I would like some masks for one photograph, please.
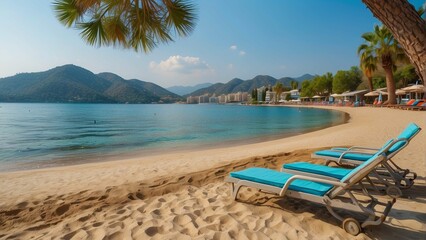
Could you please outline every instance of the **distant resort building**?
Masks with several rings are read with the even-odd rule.
[[[209,103],[213,103],[211,104],[215,103],[219,103],[219,98],[215,96],[215,94],[212,94],[214,95],[210,97],[209,99]]]
[[[293,89],[295,90],[290,90],[290,96],[292,100],[296,100],[300,98],[300,93],[298,89]]]
[[[267,92],[266,91],[265,102],[275,102],[275,100],[276,92],[270,91],[269,90]]]
[[[263,102],[263,94],[266,89],[266,87],[264,86],[260,88],[257,88],[257,101],[259,102]]]
[[[223,94],[219,96],[219,103],[223,103],[221,104],[226,103],[226,95]]]
[[[238,103],[252,103],[253,101],[269,103],[274,103],[283,102],[287,100],[300,100],[300,93],[298,89],[292,90],[286,92],[282,92],[278,98],[277,93],[271,90],[273,88],[270,86],[264,86],[254,89],[250,94],[246,92],[241,92],[225,94],[218,95],[220,96],[206,94],[199,96],[191,96],[187,97],[187,104],[199,104],[208,103],[215,104]],[[253,100],[253,96],[257,98]]]
[[[199,98],[197,97],[190,96],[188,97],[187,98],[187,104],[198,104],[198,102]]]
[[[217,97],[214,93],[211,97],[207,94],[205,94],[201,96],[191,96],[187,97],[187,104],[192,104],[213,103],[222,103],[220,104],[229,103],[243,103],[248,101],[249,99],[249,94],[246,92],[236,92],[238,93],[223,94]]]
[[[209,103],[209,95],[207,94],[200,96],[199,97],[198,103],[201,103],[199,104],[204,103]]]

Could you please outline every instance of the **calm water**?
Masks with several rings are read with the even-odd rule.
[[[54,166],[102,160],[136,153],[142,156],[148,154],[186,149],[204,148],[248,142],[256,142],[298,134],[345,122],[345,115],[341,112],[316,109],[276,107],[261,107],[234,105],[133,105],[99,104],[22,104],[0,103],[0,170],[10,170]]]

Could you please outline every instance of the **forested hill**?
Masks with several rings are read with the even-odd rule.
[[[83,68],[73,65],[64,65],[44,72],[28,73],[23,73],[13,76],[4,78],[0,78],[0,102],[57,102],[62,103],[69,102],[92,103],[146,103],[159,102],[168,103],[183,100],[180,96],[169,91],[155,84],[134,79],[130,80],[125,80],[116,74],[110,73],[105,73],[95,74]]]
[[[314,78],[313,75],[306,74],[302,76],[297,78],[284,77],[279,79],[266,75],[259,75],[249,80],[244,80],[235,78],[230,81],[226,83],[217,83],[205,88],[200,89],[189,94],[186,96],[199,96],[205,94],[210,94],[208,95],[216,94],[216,96],[223,94],[226,94],[240,92],[251,92],[255,88],[259,88],[263,86],[269,86],[273,87],[277,82],[281,82],[284,86],[290,88],[292,80],[299,83],[299,88],[301,82]]]

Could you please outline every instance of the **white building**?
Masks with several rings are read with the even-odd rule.
[[[258,102],[262,102],[263,100],[263,91],[267,88],[263,86],[263,87],[257,89],[257,100]]]
[[[208,94],[204,94],[206,95],[199,96],[198,104],[199,103],[209,103],[209,98]]]
[[[265,102],[275,102],[275,99],[276,93],[272,91],[267,91],[266,94],[265,98]]]
[[[189,96],[188,98],[187,96],[187,104],[197,104],[199,99],[198,97]]]
[[[209,98],[209,103],[219,103],[219,101],[218,97],[213,96]]]
[[[290,90],[290,95],[292,99],[298,99],[300,98],[300,94],[298,89],[293,89],[295,90]]]
[[[218,97],[219,101],[219,103],[226,103],[226,95],[223,94]]]

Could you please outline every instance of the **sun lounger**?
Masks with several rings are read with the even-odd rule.
[[[408,188],[412,186],[417,175],[417,174],[407,169],[403,169],[390,159],[409,144],[411,139],[420,132],[421,128],[414,123],[410,123],[406,128],[396,139],[388,141],[384,146],[386,146],[392,141],[392,145],[386,152],[387,161],[383,163],[381,168],[379,168],[374,172],[378,174],[377,177],[381,182],[389,187],[394,185],[401,189]],[[334,148],[327,150],[318,151],[312,154],[312,158],[321,158],[326,160],[326,165],[329,165],[332,161],[338,165],[351,165],[356,166],[364,162],[377,152],[383,149],[383,146],[381,149],[362,147],[355,146],[348,148]]]
[[[399,109],[408,110],[426,110],[425,106],[425,100],[423,99],[410,99],[406,104],[388,105],[388,107],[399,108]]]
[[[297,175],[303,175],[332,180],[340,180],[344,178],[354,170],[352,169],[340,167],[335,167],[324,165],[317,164],[306,162],[294,162],[292,163],[288,163],[283,165],[281,171],[287,173]],[[386,193],[393,198],[397,198],[402,196],[402,192],[398,187],[393,185],[387,184]],[[391,140],[393,141],[388,142],[386,146],[380,152],[386,153],[393,145],[395,140]],[[376,186],[370,178],[370,176],[366,176],[365,180],[367,180],[370,185],[374,187],[375,190],[378,190]],[[381,178],[376,171],[376,169],[373,169],[370,174],[380,179]]]
[[[286,196],[305,200],[325,205],[328,210],[334,217],[343,222],[342,226],[349,234],[356,235],[366,226],[382,224],[395,202],[395,199],[386,203],[381,203],[370,195],[370,201],[366,204],[359,201],[352,192],[355,185],[359,185],[363,188],[361,181],[379,164],[386,159],[381,150],[359,166],[353,169],[340,180],[334,179],[327,179],[301,175],[295,175],[264,168],[250,168],[236,172],[231,172],[229,177],[224,180],[232,184],[232,197],[237,200],[239,190],[243,186],[257,188],[264,191],[274,193],[280,196]],[[367,217],[360,222],[352,217],[344,218],[335,211],[336,208],[359,213]],[[380,212],[375,208],[379,205],[385,205],[384,212]]]

